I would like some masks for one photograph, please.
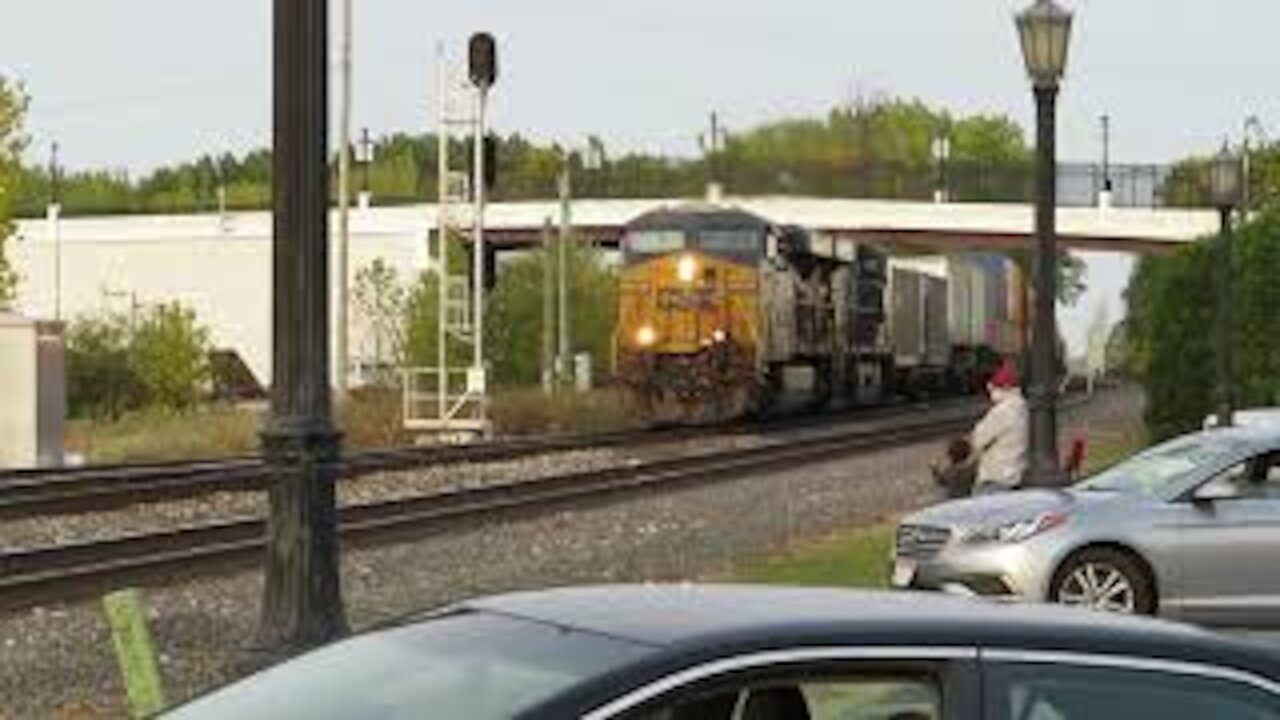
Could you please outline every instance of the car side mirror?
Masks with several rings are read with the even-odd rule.
[[[1216,502],[1237,499],[1243,496],[1240,489],[1235,483],[1216,480],[1199,487],[1192,495],[1192,500],[1199,504],[1211,504]]]

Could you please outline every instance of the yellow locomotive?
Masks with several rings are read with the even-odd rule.
[[[855,400],[879,400],[893,369],[893,356],[884,343],[886,255],[868,246],[822,238],[793,227],[780,226],[741,210],[709,205],[694,204],[647,213],[629,224],[623,237],[616,350],[617,373],[649,418],[714,421],[766,409],[787,397],[822,406],[838,395]]]

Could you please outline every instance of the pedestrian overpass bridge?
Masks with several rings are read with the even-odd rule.
[[[99,315],[106,310],[129,313],[141,305],[177,301],[191,307],[211,330],[215,346],[236,350],[260,380],[271,377],[271,213],[248,213],[95,217],[69,219],[20,221],[10,253],[20,277],[16,310],[31,317],[53,318],[60,303],[63,318]],[[730,198],[724,201],[782,224],[793,224],[844,238],[887,244],[905,253],[1027,248],[1034,221],[1033,207],[1019,204],[936,204],[923,202],[776,197]],[[1206,210],[1106,208],[1064,208],[1057,211],[1061,244],[1074,249],[1128,253],[1164,253],[1216,231],[1217,213]],[[431,205],[355,209],[351,216],[350,275],[380,259],[407,283],[429,267],[428,240],[437,226],[437,208]],[[559,222],[559,202],[549,201],[490,204],[486,217],[486,237],[495,252],[517,250],[540,242],[546,221]],[[625,225],[639,214],[683,200],[614,199],[574,201],[571,218],[578,239],[608,246],[616,244]],[[351,334],[353,364],[372,356],[378,341],[366,320],[353,308]],[[469,210],[460,209],[457,220],[467,227]]]
[[[972,249],[1012,250],[1025,248],[1034,228],[1034,207],[1026,204],[934,203],[911,201],[827,199],[795,197],[726,198],[725,203],[750,211],[781,224],[790,224],[839,237],[882,243],[895,247],[940,251]],[[1059,243],[1071,249],[1142,254],[1167,253],[1181,244],[1215,233],[1219,217],[1214,210],[1125,208],[1060,208],[1057,213]],[[681,202],[669,200],[592,200],[573,203],[572,222],[579,236],[604,244],[615,244],[625,223],[645,212]],[[546,217],[558,221],[559,209],[554,202],[525,202],[491,205],[486,212],[486,238],[504,249],[538,241]],[[428,206],[425,213],[434,219],[434,207]]]

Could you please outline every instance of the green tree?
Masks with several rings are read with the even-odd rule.
[[[1068,305],[1075,305],[1087,289],[1087,266],[1081,258],[1067,251],[1061,251],[1059,255],[1057,288],[1059,302]]]
[[[884,98],[835,109],[821,117],[790,118],[731,133],[717,158],[721,180],[734,192],[744,194],[799,194],[838,197],[931,198],[938,179],[931,151],[933,139],[944,130],[952,137],[953,155],[948,185],[957,200],[1009,200],[1025,198],[1030,178],[1029,155],[1021,129],[1009,118],[988,115],[956,116],[914,100]],[[133,212],[209,212],[216,207],[219,182],[226,188],[228,206],[234,209],[265,208],[270,200],[271,152],[264,148],[242,155],[206,156],[160,168],[138,178],[111,172],[79,172],[63,179],[66,214]],[[491,198],[509,201],[554,197],[558,173],[567,162],[573,173],[575,192],[581,197],[701,197],[710,172],[706,158],[670,157],[637,152],[611,157],[603,169],[587,172],[581,152],[511,134],[500,139],[497,156],[498,181]],[[389,204],[428,201],[436,198],[437,136],[396,133],[375,141],[372,167],[357,169],[355,182],[362,185],[365,174],[377,202]],[[31,170],[19,203],[22,214],[40,215],[48,196],[48,179],[41,170]],[[448,152],[463,165],[471,153],[468,141],[454,140]],[[597,137],[582,142],[605,149]]]
[[[211,349],[208,329],[198,323],[194,311],[175,303],[155,306],[142,318],[133,331],[129,350],[130,366],[137,378],[142,390],[142,404],[149,407],[158,407],[173,410],[188,410],[200,400],[209,379],[209,353]]]
[[[539,382],[543,324],[545,250],[539,250],[526,254],[504,266],[489,303],[489,320],[487,335],[496,382],[507,385],[529,385]],[[574,244],[567,254],[570,323],[573,353],[585,352],[591,355],[596,365],[604,364],[611,358],[616,317],[616,275],[603,262],[598,251]]]
[[[1164,438],[1196,428],[1212,409],[1215,380],[1213,323],[1214,319],[1214,285],[1216,256],[1211,238],[1166,257],[1145,258],[1138,264],[1126,294],[1128,306],[1127,332],[1129,368],[1145,385],[1148,395],[1147,426],[1155,438]],[[1275,287],[1273,269],[1280,265],[1280,211],[1273,207],[1239,228],[1234,240],[1231,270],[1232,333],[1230,339],[1234,399],[1239,406],[1272,405],[1280,401],[1280,314],[1274,311],[1280,303],[1280,288]]]
[[[1210,181],[1213,156],[1194,156],[1175,164],[1161,184],[1160,193],[1165,205],[1173,207],[1207,207],[1213,204]],[[1261,210],[1276,203],[1280,196],[1280,144],[1272,144],[1251,150],[1247,182],[1250,210]]]
[[[382,259],[378,259],[357,271],[354,284],[353,301],[357,315],[372,334],[373,350],[373,362],[380,367],[398,367],[404,364],[406,343],[406,310],[409,300],[408,292],[402,283],[396,270]]]
[[[1136,377],[1133,342],[1128,320],[1116,323],[1112,328],[1106,342],[1105,353],[1106,365],[1109,371],[1127,377]]]
[[[6,307],[11,303],[16,292],[18,277],[7,259],[6,246],[13,235],[14,229],[12,218],[15,206],[19,199],[20,181],[20,157],[27,141],[23,128],[28,100],[23,88],[4,76],[0,74],[0,308]]]

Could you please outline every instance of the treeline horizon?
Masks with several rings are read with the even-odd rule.
[[[714,175],[730,192],[749,195],[769,194],[930,200],[941,187],[952,201],[1024,201],[1032,197],[1033,155],[1025,130],[1009,117],[991,114],[954,115],[916,100],[887,99],[829,111],[825,117],[782,119],[726,135],[718,152],[701,157],[679,157],[633,152],[616,155],[598,138],[587,137],[582,146],[593,146],[605,162],[597,169],[587,169],[582,152],[553,143],[536,143],[517,133],[497,137],[497,182],[490,195],[497,202],[555,197],[557,175],[567,161],[574,177],[574,194],[579,197],[697,197]],[[123,171],[86,170],[60,175],[56,188],[64,216],[217,212],[222,207],[234,211],[269,209],[271,195],[272,153],[268,147],[237,154],[205,155],[135,176]],[[377,206],[435,201],[437,194],[437,141],[434,134],[393,133],[373,140],[373,162],[368,166],[353,162],[352,194],[368,187]],[[1207,204],[1198,161],[1192,159],[1151,181],[1161,184],[1151,192],[1161,205],[1181,206]],[[18,218],[42,218],[56,193],[49,167],[28,165],[21,168],[14,206]],[[944,163],[935,159],[935,141],[942,136],[948,139],[949,153]],[[455,142],[450,153],[469,158],[469,142]],[[336,198],[336,152],[333,185]]]

